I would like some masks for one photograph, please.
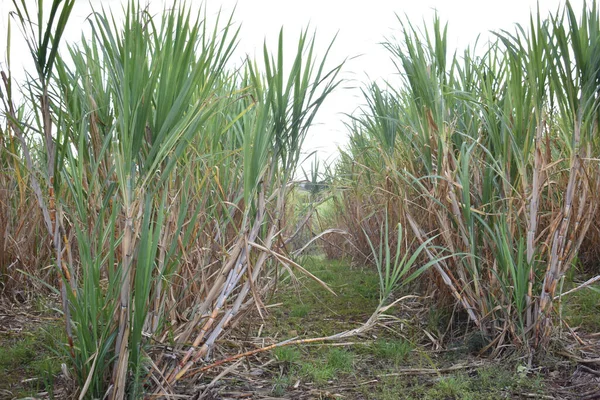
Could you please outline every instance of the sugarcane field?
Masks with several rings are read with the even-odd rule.
[[[1,0],[0,9],[0,400],[247,399],[466,399],[600,399],[600,12],[596,0],[452,0],[351,2],[345,1],[210,0],[205,2],[160,0]]]

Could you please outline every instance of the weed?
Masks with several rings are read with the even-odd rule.
[[[357,294],[365,299],[374,300],[379,300],[379,280],[377,275],[373,274],[366,274],[361,277],[360,285],[357,288]]]
[[[332,348],[327,353],[324,360],[320,358],[316,358],[313,362],[302,362],[299,374],[318,384],[323,384],[337,377],[341,373],[347,373],[352,371],[354,363],[354,354],[348,351],[342,349]]]
[[[470,393],[468,380],[461,375],[455,375],[457,376],[442,377],[433,388],[429,390],[425,398],[430,399],[441,399],[445,398],[458,399],[471,399],[475,398]]]
[[[327,283],[331,283],[335,281],[338,276],[337,275],[334,271],[326,270],[322,270],[320,271],[315,271],[315,275],[320,279]]]
[[[314,382],[318,384],[322,384],[327,382],[333,378],[336,374],[333,368],[325,364],[318,362],[313,363],[307,362],[308,363],[303,363],[300,372],[301,375],[306,377]]]
[[[275,396],[283,396],[285,393],[287,388],[290,387],[293,382],[293,377],[290,375],[283,375],[275,378],[274,377],[272,393]]]
[[[600,331],[600,320],[596,317],[600,311],[600,285],[593,285],[564,297],[563,317],[571,327],[579,326],[588,331],[592,332],[596,332]]]
[[[435,335],[442,336],[443,331],[444,333],[447,328],[450,320],[450,315],[447,310],[442,308],[432,307],[429,311],[428,316],[428,320],[427,324],[429,330],[437,334]]]
[[[385,359],[390,360],[397,364],[405,360],[407,355],[413,350],[414,346],[409,342],[403,339],[390,340],[384,339],[378,339],[372,346],[372,351],[377,357]]]
[[[49,325],[44,329],[38,329],[32,332],[21,333],[19,341],[5,342],[0,347],[0,389],[6,389],[19,396],[28,396],[43,390],[52,394],[55,376],[60,372],[60,365],[63,359],[51,350],[64,336],[61,327]]]
[[[302,303],[299,303],[292,305],[290,312],[290,317],[302,318],[308,315],[311,310],[311,306],[308,304]]]
[[[466,362],[469,340],[477,342],[479,334],[461,336],[461,340],[453,344],[460,350],[436,355],[414,351],[413,343],[417,343],[422,334],[420,329],[402,331],[408,338],[402,338],[385,333],[372,343],[361,345],[351,349],[339,347],[285,347],[274,350],[273,355],[278,361],[277,369],[272,384],[272,396],[286,397],[294,383],[299,380],[304,384],[319,386],[324,388],[351,380],[367,381],[374,379],[372,374],[379,375],[376,383],[356,387],[348,397],[383,400],[410,399],[467,399],[488,400],[511,397],[518,393],[547,394],[542,376],[535,374],[517,374],[517,363],[509,361],[500,365],[490,364],[468,372],[461,371],[443,376],[385,376],[385,374],[397,372],[398,368],[438,368]],[[328,272],[331,278],[329,282],[339,296],[334,296],[321,290],[316,283],[302,277],[303,284],[298,292],[287,285],[281,285],[273,303],[283,302],[285,306],[276,309],[273,315],[274,322],[269,329],[276,328],[279,334],[297,336],[298,332],[313,336],[326,331],[333,333],[343,328],[349,319],[356,323],[376,306],[378,298],[367,301],[358,293],[369,287],[377,293],[379,278],[374,269],[362,268],[351,268],[345,262],[324,260],[318,257],[306,257],[301,264],[314,274]],[[450,321],[450,314],[446,309],[432,307],[423,322],[435,335],[439,331],[445,332]],[[292,307],[300,301],[311,307],[311,314],[320,315],[318,319],[310,317],[287,318]]]
[[[300,351],[296,348],[290,347],[279,347],[274,350],[273,353],[276,358],[279,362],[286,363],[290,364],[298,362],[300,359],[301,355]]]
[[[353,368],[354,358],[354,354],[348,351],[341,349],[335,348],[331,348],[327,354],[327,366],[332,368],[335,371],[346,372],[350,372]]]

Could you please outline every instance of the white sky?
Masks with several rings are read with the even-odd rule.
[[[332,62],[338,63],[348,58],[341,77],[346,80],[325,104],[317,118],[317,124],[311,129],[304,148],[305,152],[318,151],[321,159],[334,159],[337,147],[346,144],[346,132],[343,122],[346,118],[343,114],[353,112],[362,101],[358,87],[370,80],[392,78],[394,70],[387,54],[379,44],[385,37],[390,37],[397,33],[399,26],[395,14],[406,15],[413,24],[422,26],[424,21],[430,23],[436,9],[443,22],[448,21],[449,46],[461,49],[473,43],[480,34],[480,43],[491,36],[489,32],[504,29],[512,29],[515,23],[528,24],[530,11],[536,11],[538,0],[369,0],[208,0],[209,19],[220,7],[227,16],[236,7],[234,21],[241,23],[240,44],[233,60],[237,62],[247,54],[260,56],[264,39],[275,50],[279,30],[283,25],[289,46],[289,53],[293,52],[295,47],[294,41],[300,31],[308,25],[317,32],[317,44],[322,54],[333,37],[338,34],[330,58]],[[98,9],[101,4],[120,13],[122,0],[77,0],[65,37],[68,41],[79,40],[86,17],[91,13],[91,5]],[[12,61],[13,77],[23,79],[24,60],[29,57],[16,23],[12,22]],[[0,0],[0,69],[6,69],[6,40],[8,13],[12,8],[12,0]],[[539,7],[543,18],[563,4],[566,0],[539,0]],[[174,2],[167,0],[145,0],[156,13]],[[578,15],[584,0],[571,0]],[[197,7],[202,3],[192,0],[187,0],[190,5]]]

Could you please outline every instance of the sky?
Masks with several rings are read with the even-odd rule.
[[[341,75],[343,82],[325,103],[308,135],[303,150],[306,155],[316,150],[321,160],[334,161],[338,149],[347,143],[347,134],[344,122],[348,120],[347,114],[355,113],[363,102],[359,89],[371,81],[393,80],[395,75],[394,65],[380,43],[387,38],[399,36],[399,17],[408,19],[413,25],[420,26],[430,23],[436,11],[443,22],[448,22],[448,43],[451,48],[461,50],[474,43],[478,36],[480,44],[490,39],[494,31],[514,29],[516,23],[527,25],[531,11],[536,14],[538,5],[542,17],[564,5],[565,0],[453,0],[288,0],[209,0],[205,2],[209,19],[219,11],[228,15],[235,9],[233,20],[241,25],[240,43],[231,61],[238,64],[247,54],[261,56],[263,42],[275,49],[279,31],[282,26],[290,48],[294,48],[299,32],[306,27],[316,32],[317,51],[323,54],[333,38],[336,38],[329,57],[332,66],[345,61]],[[105,7],[120,15],[122,0],[77,0],[64,37],[69,41],[78,41],[86,24],[85,20],[94,9]],[[29,55],[14,21],[12,27],[11,63],[14,77],[21,80],[25,75],[26,61]],[[6,69],[6,43],[9,12],[12,8],[12,0],[0,0],[0,69]],[[158,13],[161,9],[174,5],[172,0],[145,0],[152,11]],[[571,0],[575,10],[581,10],[584,0]],[[188,5],[198,8],[202,2],[187,0]]]

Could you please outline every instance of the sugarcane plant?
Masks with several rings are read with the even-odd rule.
[[[302,31],[290,66],[284,65],[284,38],[282,29],[274,56],[265,45],[262,63],[248,59],[242,67],[231,69],[228,63],[237,44],[239,31],[231,15],[208,22],[205,12],[194,13],[185,7],[173,7],[154,17],[133,0],[126,5],[122,23],[102,9],[88,17],[92,35],[82,37],[80,43],[58,51],[59,40],[73,3],[54,0],[49,20],[44,20],[42,3],[38,4],[38,22],[34,24],[24,3],[13,3],[24,32],[47,23],[49,35],[27,36],[35,60],[46,60],[39,51],[44,45],[52,60],[38,68],[41,76],[30,76],[26,103],[32,117],[26,118],[6,107],[9,124],[19,140],[30,175],[44,177],[48,189],[33,178],[30,182],[54,243],[54,260],[60,279],[68,341],[64,348],[69,355],[80,398],[137,398],[144,394],[169,395],[175,383],[194,372],[209,357],[217,341],[252,304],[263,314],[262,296],[274,282],[272,272],[280,265],[305,271],[278,248],[290,180],[299,161],[302,143],[315,115],[328,94],[338,85],[339,64],[326,69],[327,54],[317,58],[314,37]],[[33,152],[48,156],[43,172]],[[35,138],[36,129],[47,133],[41,141]],[[37,98],[46,99],[37,107]]]
[[[570,4],[545,19],[537,13],[527,27],[517,26],[514,31],[502,31],[484,48],[469,48],[460,55],[448,55],[447,28],[436,15],[432,27],[422,32],[399,16],[401,37],[384,42],[403,81],[369,85],[364,91],[367,105],[350,123],[351,141],[338,166],[338,184],[344,188],[342,219],[347,226],[363,226],[364,235],[357,235],[356,246],[365,248],[365,239],[372,248],[373,230],[385,217],[408,228],[413,238],[396,251],[402,252],[431,241],[421,261],[434,263],[431,271],[441,296],[451,296],[489,341],[484,351],[520,347],[534,351],[544,348],[552,336],[553,301],[560,297],[557,285],[571,266],[592,221],[598,216],[600,174],[598,160],[598,113],[600,16],[595,2],[585,5],[579,18]]]

